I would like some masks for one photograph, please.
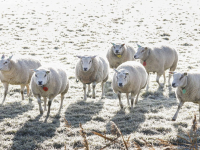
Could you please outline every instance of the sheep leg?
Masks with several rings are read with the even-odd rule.
[[[176,121],[178,114],[179,110],[180,110],[184,103],[184,102],[181,101],[178,106],[178,108],[175,114],[172,119],[172,121]]]
[[[129,99],[129,93],[126,93],[127,101],[128,106],[130,106]]]
[[[171,76],[170,72],[169,75],[168,84],[171,85],[170,82]]]
[[[40,114],[43,114],[43,110],[41,104],[41,96],[37,95],[36,97],[38,102]]]
[[[104,85],[104,83],[106,82],[102,82],[101,85],[102,93],[101,98],[102,100],[105,94]]]
[[[21,85],[21,91],[20,89],[22,100],[24,100],[24,91],[25,85]]]
[[[3,84],[4,88],[4,95],[2,103],[2,106],[6,98],[8,90],[9,84],[4,82]]]
[[[93,90],[92,95],[93,100],[95,97],[95,92],[96,82],[93,82],[92,85]]]
[[[166,83],[166,79],[165,72],[163,73],[164,81],[164,85]]]
[[[157,73],[156,81],[158,84],[160,88],[161,86],[160,82],[159,84],[159,79],[161,75]]]
[[[50,113],[50,108],[53,100],[55,96],[50,96],[49,99],[48,104],[48,108],[47,117],[45,118],[48,118]]]
[[[200,121],[200,102],[199,104],[199,123]]]
[[[46,105],[47,97],[44,97],[44,111],[46,111]]]
[[[146,91],[148,91],[149,87],[150,75],[148,72],[147,84],[146,87]]]
[[[86,91],[86,84],[83,84],[84,96],[84,100],[88,99],[87,98]]]
[[[28,98],[29,97],[32,95],[32,90],[29,90]]]
[[[137,94],[135,102],[135,104],[137,104],[139,95],[141,90],[141,88]]]
[[[122,110],[123,106],[123,105],[121,101],[121,94],[122,93],[118,92],[119,103]]]
[[[30,89],[28,83],[26,86],[27,91],[27,95],[29,95]]]
[[[89,96],[89,94],[91,91],[90,84],[88,84],[88,89],[87,96]]]
[[[134,94],[132,92],[131,94],[131,109],[133,109],[134,98]]]
[[[61,110],[63,103],[64,95],[66,94],[61,94],[61,102],[60,106],[59,111]]]

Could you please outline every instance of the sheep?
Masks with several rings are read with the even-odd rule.
[[[46,104],[47,98],[49,99],[48,103],[48,107],[47,116],[48,117],[50,113],[50,109],[53,99],[59,94],[61,94],[61,102],[59,111],[61,110],[63,103],[64,95],[68,92],[69,86],[69,82],[68,80],[66,71],[62,68],[65,68],[57,64],[56,65],[52,64],[54,65],[44,65],[40,67],[36,70],[32,70],[34,73],[31,79],[30,86],[31,84],[31,90],[35,98],[37,98],[37,102],[38,100],[40,114],[43,114],[43,110],[41,106],[41,97],[43,97],[44,101],[44,111],[46,111]]]
[[[135,59],[140,59],[141,64],[142,63],[146,70],[148,74],[148,76],[150,72],[157,73],[156,81],[158,84],[160,89],[161,85],[159,81],[160,76],[163,75],[164,77],[164,83],[166,82],[165,71],[165,70],[170,69],[170,71],[175,71],[178,61],[178,55],[176,50],[167,46],[153,47],[154,48],[144,47],[138,45],[138,49],[135,55],[134,56]],[[149,82],[150,78],[148,78],[148,81],[146,90],[148,90],[149,86]],[[169,79],[168,81],[170,86],[170,81],[171,75],[169,75]]]
[[[142,89],[146,86],[148,75],[145,69],[139,62],[133,61],[128,61],[123,63],[115,69],[115,72],[113,77],[112,86],[115,93],[117,93],[119,101],[121,108],[123,108],[123,105],[121,101],[121,93],[126,93],[127,101],[127,102],[130,107],[129,98],[129,93],[131,93],[131,109],[133,108],[133,104],[135,95],[137,95],[136,98],[135,104],[137,104],[138,100],[138,97],[141,90]]]
[[[199,105],[199,115],[200,113],[200,91],[199,93],[200,85],[200,73],[186,73],[188,72],[182,73],[170,72],[170,74],[173,74],[173,78],[172,87],[176,88],[176,96],[180,103],[179,102],[178,108],[175,114],[172,119],[172,121],[175,121],[177,119],[178,113],[181,108],[185,102],[189,102],[198,103]],[[200,120],[200,114],[199,116],[199,122]]]
[[[21,96],[23,101],[24,99],[24,89],[26,85],[27,91],[27,95],[29,92],[29,84],[31,79],[32,73],[33,75],[32,71],[29,70],[32,69],[36,69],[41,66],[41,63],[39,61],[28,56],[14,56],[13,58],[13,55],[7,58],[6,59],[4,54],[3,54],[0,61],[0,79],[3,84],[4,88],[4,95],[2,103],[3,106],[4,101],[5,101],[8,90],[9,84],[14,85],[20,85],[21,87]]]
[[[91,90],[90,89],[90,85],[92,82],[92,90],[93,88],[92,94],[92,98],[95,98],[95,88],[97,83],[101,82],[101,86],[102,92],[101,98],[103,98],[104,94],[104,83],[108,80],[109,72],[109,68],[107,60],[102,57],[98,56],[94,55],[96,56],[76,56],[80,59],[77,64],[75,70],[75,74],[76,78],[82,82],[83,84],[84,95],[84,99],[85,101]],[[86,94],[86,84],[88,84],[88,91],[86,96]]]
[[[111,42],[112,46],[107,52],[107,55],[106,56],[110,66],[110,68],[116,68],[121,64],[124,62],[129,61],[135,60],[134,58],[134,54],[136,53],[134,49],[131,46],[123,44],[116,44],[112,43]]]

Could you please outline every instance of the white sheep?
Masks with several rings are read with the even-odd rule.
[[[174,88],[178,88],[176,90],[176,96],[180,103],[179,102],[178,108],[175,114],[172,119],[174,122],[177,118],[177,116],[179,111],[185,102],[189,102],[198,103],[199,105],[199,122],[200,120],[200,91],[199,93],[200,85],[200,73],[182,73],[170,72],[170,74],[173,74],[173,80],[172,85]]]
[[[29,85],[33,72],[29,70],[32,69],[36,69],[41,66],[41,63],[39,61],[28,56],[13,56],[15,57],[10,56],[9,58],[5,58],[5,57],[3,54],[0,61],[0,79],[3,84],[4,88],[4,95],[2,103],[3,104],[6,98],[6,97],[8,90],[9,84],[14,85],[20,85],[21,87],[21,92],[22,100],[24,100],[24,89],[26,85],[27,91],[27,95],[29,92]]]
[[[163,75],[164,77],[164,83],[166,82],[165,71],[165,70],[170,69],[170,71],[175,71],[175,70],[177,66],[178,59],[178,55],[176,50],[167,46],[153,47],[154,48],[144,47],[138,45],[138,50],[134,56],[135,59],[140,59],[141,64],[142,63],[146,70],[148,74],[151,72],[157,73],[156,81],[158,84],[160,88],[161,86],[161,85],[159,81],[160,76]],[[150,78],[148,78],[147,91],[149,87],[149,82]],[[171,75],[169,75],[169,84],[170,86],[170,81]]]
[[[46,102],[47,98],[49,99],[48,104],[48,108],[47,117],[49,116],[51,104],[54,98],[59,94],[61,94],[61,102],[59,111],[61,110],[63,103],[64,95],[68,92],[69,84],[66,71],[63,68],[63,67],[57,64],[55,65],[48,65],[39,67],[37,70],[34,70],[34,73],[31,79],[31,84],[30,82],[31,88],[31,90],[33,94],[37,99],[39,106],[40,115],[41,114],[43,114],[43,110],[41,106],[41,97],[45,98],[44,99],[44,109],[46,112]]]
[[[135,60],[134,58],[134,54],[136,53],[134,49],[130,46],[126,44],[116,44],[112,43],[111,42],[112,46],[107,52],[107,56],[106,54],[107,59],[109,62],[110,68],[117,68],[118,66],[124,62],[129,61]]]
[[[139,62],[133,61],[128,61],[124,63],[122,63],[115,71],[115,75],[114,73],[112,84],[114,92],[117,93],[119,100],[120,107],[123,108],[123,105],[121,101],[121,93],[126,93],[127,101],[127,102],[130,107],[129,98],[129,93],[131,93],[131,108],[133,108],[133,104],[135,95],[137,95],[136,98],[135,104],[137,104],[138,100],[138,97],[141,90],[142,89],[146,86],[148,75],[145,69]]]
[[[92,87],[93,91],[92,94],[92,98],[95,98],[95,88],[97,83],[101,82],[102,93],[101,98],[103,98],[104,94],[104,84],[108,79],[109,72],[109,68],[107,60],[99,56],[76,56],[81,59],[78,62],[76,66],[75,71],[76,78],[82,82],[83,84],[84,96],[84,100],[88,99],[87,98],[87,95],[89,95],[90,89],[90,85],[92,82]],[[86,84],[88,84],[88,91],[86,96],[86,94]]]

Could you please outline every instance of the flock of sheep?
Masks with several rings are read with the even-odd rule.
[[[173,73],[173,80],[172,85],[176,90],[176,96],[180,102],[177,110],[172,120],[175,121],[179,111],[185,102],[190,102],[199,103],[199,113],[200,111],[200,73],[180,73],[174,72],[177,66],[178,60],[178,55],[175,49],[167,46],[153,47],[153,48],[138,46],[137,52],[131,47],[125,44],[115,44],[113,42],[111,47],[107,52],[107,59],[99,56],[77,56],[79,60],[76,65],[75,72],[76,79],[83,83],[84,99],[85,101],[91,90],[90,85],[92,83],[92,98],[95,98],[95,88],[97,84],[101,82],[102,92],[102,98],[104,95],[104,83],[108,80],[109,74],[109,67],[114,69],[114,73],[112,82],[112,86],[119,99],[120,108],[124,108],[121,99],[121,93],[126,93],[127,101],[128,105],[130,105],[129,100],[129,92],[131,96],[131,110],[133,107],[134,99],[136,95],[135,105],[137,104],[140,91],[146,86],[147,91],[149,87],[149,73],[153,72],[157,74],[156,81],[160,87],[162,86],[159,81],[160,76],[164,75],[164,83],[166,82],[165,71],[169,68],[169,86],[170,84],[170,78]],[[21,86],[21,93],[22,101],[24,98],[24,89],[26,85],[28,95],[33,94],[38,101],[40,114],[43,114],[43,110],[41,104],[41,97],[43,97],[44,103],[44,110],[46,110],[46,102],[48,97],[48,106],[47,117],[49,116],[51,104],[54,98],[59,94],[61,94],[61,98],[60,111],[62,107],[64,96],[68,91],[69,87],[69,82],[66,71],[61,65],[42,65],[37,59],[21,56],[11,56],[7,58],[3,54],[0,61],[0,79],[4,87],[4,94],[2,104],[5,102],[9,84]],[[136,59],[140,59],[140,63],[134,60]],[[86,91],[87,85],[89,90]],[[30,89],[28,88],[30,83]]]

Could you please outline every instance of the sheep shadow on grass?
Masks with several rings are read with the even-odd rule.
[[[34,105],[30,104],[22,105],[21,102],[15,102],[8,104],[4,105],[0,105],[0,122],[5,118],[10,118],[12,119],[20,115],[21,115],[26,112],[33,109]]]
[[[41,145],[39,144],[46,140],[55,136],[56,129],[60,126],[60,117],[57,117],[53,118],[51,123],[45,123],[42,121],[40,121],[40,119],[42,116],[43,115],[39,115],[34,118],[35,119],[30,118],[21,128],[21,129],[17,131],[13,139],[13,144],[11,148],[12,149],[18,150],[27,149],[42,149]],[[60,145],[61,147],[65,145]],[[54,147],[57,148],[59,147]]]
[[[67,121],[71,123],[72,127],[79,127],[79,123],[84,124],[89,121],[92,120],[92,116],[93,116],[101,111],[103,107],[103,103],[104,104],[102,100],[96,101],[97,100],[91,101],[85,101],[81,100],[83,101],[77,101],[77,102],[70,105],[68,107],[65,113],[65,117]]]
[[[173,99],[170,100],[163,97],[162,98],[162,93],[160,93],[160,96],[156,96],[157,94],[157,92],[151,95],[146,95],[147,97],[142,99],[140,98],[139,97],[138,103],[134,106],[132,110],[129,108],[125,108],[128,109],[129,109],[128,112],[123,109],[119,109],[111,119],[110,121],[112,121],[116,124],[121,131],[123,135],[128,135],[132,133],[136,132],[139,130],[145,134],[150,135],[161,134],[160,131],[155,130],[153,129],[149,129],[141,128],[141,124],[142,124],[147,121],[148,123],[149,119],[151,123],[154,120],[161,120],[165,119],[165,120],[169,120],[169,116],[167,119],[164,115],[159,114],[159,111],[162,109],[168,109],[175,105],[177,105],[177,102]],[[110,122],[106,124],[106,127],[108,132],[110,135]],[[127,107],[127,104],[125,104],[126,99],[124,102],[124,106]]]

